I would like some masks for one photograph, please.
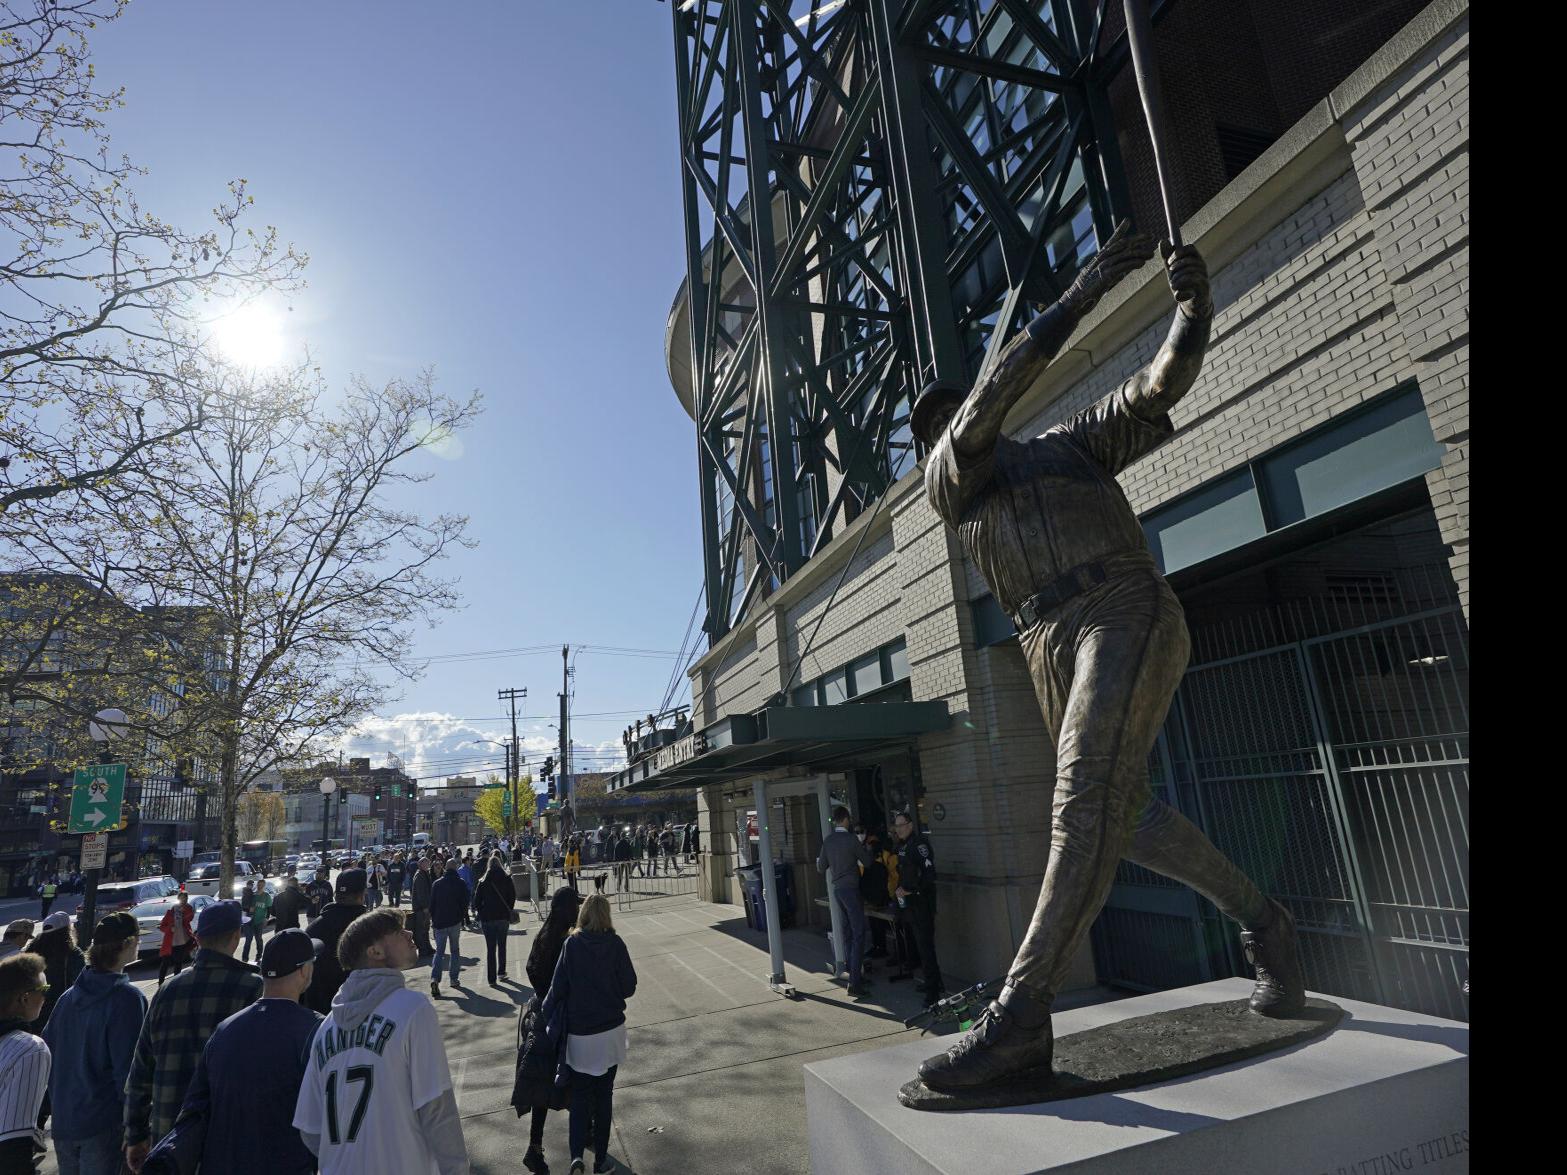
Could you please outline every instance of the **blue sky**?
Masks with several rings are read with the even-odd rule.
[[[467,607],[417,639],[423,655],[549,646],[544,654],[439,663],[353,740],[353,753],[399,752],[426,781],[497,762],[498,748],[464,745],[475,737],[501,738],[499,687],[526,685],[530,763],[553,741],[561,643],[675,651],[700,588],[694,428],[670,392],[662,361],[665,320],[683,269],[669,6],[654,0],[483,0],[460,7],[405,0],[134,0],[123,19],[97,29],[92,47],[100,80],[127,88],[125,108],[111,116],[114,145],[151,172],[136,187],[147,210],[187,227],[202,226],[232,177],[248,180],[259,219],[310,254],[309,285],[286,318],[294,345],[307,344],[334,383],[359,372],[377,382],[432,367],[449,392],[483,391],[488,410],[453,459],[425,458],[438,475],[419,495],[423,509],[467,512],[478,550],[458,553],[445,568],[461,580]],[[661,700],[674,659],[584,652],[576,659],[575,738],[618,752],[620,729]]]

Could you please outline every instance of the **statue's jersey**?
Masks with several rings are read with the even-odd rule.
[[[990,453],[975,459],[961,458],[954,450],[950,426],[929,453],[924,476],[927,495],[940,517],[958,532],[963,548],[983,575],[1005,612],[1015,614],[1020,604],[1079,565],[1140,552],[1153,564],[1142,529],[1114,476],[1162,444],[1174,431],[1167,413],[1150,422],[1136,415],[1129,404],[1130,379],[1098,402],[1036,438],[1021,443],[1001,437]]]

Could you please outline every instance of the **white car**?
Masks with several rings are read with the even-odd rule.
[[[177,904],[177,897],[162,897],[141,903],[130,910],[137,920],[140,931],[139,944],[139,954],[158,953],[161,949],[163,937],[161,927],[162,918],[170,908]],[[204,906],[212,903],[214,899],[202,894],[189,897],[189,903],[193,911],[193,920]]]
[[[185,888],[187,892],[194,895],[199,893],[217,897],[221,870],[221,863],[208,863],[193,869],[186,882]],[[234,861],[235,895],[236,897],[245,879],[258,879],[262,876],[249,861],[238,860]]]

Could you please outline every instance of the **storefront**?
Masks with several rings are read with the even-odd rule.
[[[945,701],[889,701],[833,706],[767,705],[754,713],[734,715],[694,733],[619,773],[609,783],[608,794],[652,794],[668,788],[699,788],[698,821],[704,847],[700,892],[705,901],[743,902],[744,870],[772,860],[784,869],[759,869],[771,957],[770,981],[783,983],[782,931],[787,896],[778,887],[785,869],[794,888],[787,901],[799,922],[822,923],[815,899],[825,895],[825,882],[815,870],[815,858],[834,803],[847,803],[853,810],[868,811],[867,803],[885,806],[897,797],[918,803],[915,785],[919,740],[946,729],[950,721]],[[832,912],[837,958],[844,958],[842,933]]]

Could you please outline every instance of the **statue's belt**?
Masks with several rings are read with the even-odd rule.
[[[1107,556],[1104,560],[1079,564],[1022,602],[1012,614],[1013,624],[1020,633],[1032,627],[1067,602],[1107,582],[1111,575],[1133,570],[1157,569],[1149,553],[1144,551]]]

